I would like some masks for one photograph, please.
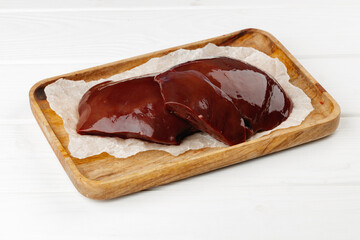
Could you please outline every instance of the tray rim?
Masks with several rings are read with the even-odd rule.
[[[188,48],[191,46],[211,42],[220,37],[236,37],[240,35],[244,32],[255,32],[264,35],[273,41],[283,52],[304,74],[310,82],[316,86],[330,101],[333,105],[333,110],[327,117],[317,120],[315,125],[313,122],[303,123],[297,126],[286,128],[286,134],[292,134],[298,131],[300,127],[304,130],[320,125],[328,124],[333,126],[327,134],[310,140],[305,142],[310,142],[329,135],[335,131],[339,123],[341,110],[339,105],[333,98],[311,75],[287,49],[271,34],[263,30],[252,28],[248,28],[231,33],[222,35],[207,39],[173,47],[128,58],[72,72],[44,79],[33,85],[29,92],[30,105],[33,113],[46,138],[69,177],[79,192],[90,198],[97,199],[108,199],[132,193],[130,192],[116,196],[106,196],[106,189],[110,188],[113,183],[128,183],[137,180],[145,175],[155,172],[154,170],[146,172],[135,173],[108,180],[93,180],[86,177],[81,173],[59,140],[36,100],[35,93],[37,89],[58,79],[71,75],[84,73],[98,69],[113,66],[119,64],[160,54],[173,51],[180,48]],[[279,134],[273,135],[276,131],[271,134],[264,136],[260,138],[242,143],[241,147],[245,147],[248,145],[268,140],[283,134]],[[219,149],[215,154],[223,154],[231,149],[235,149],[240,146],[238,145],[228,147]],[[105,194],[104,196],[93,195],[89,192],[103,190]],[[186,165],[198,157],[181,161]],[[207,153],[199,158],[205,158],[210,155],[214,155],[214,153]],[[270,152],[255,157],[260,157],[272,153]],[[186,177],[174,180],[179,180],[195,175],[191,175]],[[168,172],[175,166],[167,168]],[[285,150],[294,146],[290,146],[281,150]],[[209,171],[222,168],[218,167]],[[164,169],[156,169],[155,171],[159,171]],[[252,157],[245,160],[254,159]],[[159,185],[168,183],[172,180]]]

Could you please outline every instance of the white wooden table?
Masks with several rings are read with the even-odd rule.
[[[41,0],[0,0],[0,74],[1,78],[0,97],[0,145],[2,154],[0,158],[0,239],[302,239],[360,239],[360,78],[360,2],[356,0],[321,1],[307,0],[297,1],[293,4],[286,0],[231,1],[219,0],[152,1],[78,0],[47,1]],[[260,28],[271,33],[283,43],[289,50],[340,104],[342,111],[340,125],[337,131],[331,136],[315,142],[199,176],[109,201],[97,201],[85,198],[77,192],[63,170],[33,117],[28,102],[28,92],[31,86],[41,79],[161,49],[240,30],[249,27]]]

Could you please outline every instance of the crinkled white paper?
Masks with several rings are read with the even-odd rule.
[[[272,58],[263,53],[252,48],[242,47],[218,47],[213,44],[208,44],[203,48],[192,50],[187,50],[181,49],[159,58],[153,58],[144,64],[122,73],[113,76],[107,79],[102,79],[90,82],[61,79],[49,85],[44,89],[51,108],[63,119],[65,129],[69,136],[69,144],[68,148],[72,156],[79,158],[84,158],[104,152],[119,158],[125,158],[143,151],[152,150],[162,150],[176,156],[191,149],[198,149],[208,147],[224,147],[226,145],[216,140],[205,133],[197,133],[188,137],[178,146],[170,146],[147,142],[135,139],[124,139],[113,137],[104,137],[80,135],[76,133],[76,125],[79,117],[77,109],[79,101],[85,92],[93,86],[103,81],[112,80],[116,81],[146,74],[156,73],[164,71],[175,65],[192,60],[212,57],[225,56],[241,60],[249,63],[265,71],[274,77],[284,89],[295,105],[289,118],[273,130],[299,125],[313,109],[310,98],[300,89],[289,83],[289,78],[285,65],[277,59]],[[255,134],[251,139],[258,138],[271,132],[271,131]]]

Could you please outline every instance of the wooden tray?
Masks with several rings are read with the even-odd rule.
[[[321,138],[331,134],[335,131],[339,123],[340,111],[339,105],[335,101],[326,91],[300,64],[277,39],[268,33],[257,29],[247,29],[201,41],[167,49],[99,66],[42,80],[33,86],[30,91],[30,104],[34,115],[46,137],[63,167],[78,191],[89,198],[100,199],[110,199],[142,190],[193,176],[288,148]],[[44,91],[44,87],[60,78],[89,81],[108,77],[127,70],[144,63],[153,57],[158,57],[181,48],[194,49],[205,46],[208,42],[221,46],[239,46],[252,47],[261,51],[272,57],[278,58],[286,65],[292,84],[299,87],[311,98],[314,110],[304,121],[301,125],[275,131],[264,137],[233,146],[221,148],[211,148],[189,151],[176,157],[162,151],[146,151],[131,157],[119,159],[104,153],[84,159],[78,159],[71,156],[67,148],[69,140],[67,134],[64,129],[62,120],[49,106]]]

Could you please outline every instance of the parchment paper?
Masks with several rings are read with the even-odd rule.
[[[122,73],[113,76],[107,79],[102,79],[90,82],[60,79],[44,88],[50,106],[63,120],[65,129],[69,136],[69,144],[68,148],[72,156],[78,158],[84,158],[104,152],[119,158],[125,158],[143,151],[152,150],[162,150],[176,156],[191,149],[198,149],[208,147],[225,147],[226,145],[216,140],[205,133],[197,133],[188,137],[178,146],[170,146],[147,142],[135,139],[124,139],[113,137],[104,137],[80,135],[76,133],[76,125],[79,117],[77,109],[79,101],[85,92],[93,86],[103,81],[112,80],[116,81],[146,74],[156,73],[164,71],[175,65],[192,60],[206,58],[221,56],[225,56],[241,60],[249,63],[261,69],[274,77],[283,88],[294,103],[294,108],[289,118],[273,130],[299,125],[313,109],[310,98],[300,89],[289,83],[289,78],[285,65],[276,58],[272,58],[265,54],[252,48],[242,47],[218,47],[213,44],[208,44],[203,48],[192,50],[187,50],[181,49],[159,58],[153,58],[144,64]],[[255,139],[270,133],[272,131],[266,131],[255,135],[250,139]]]

